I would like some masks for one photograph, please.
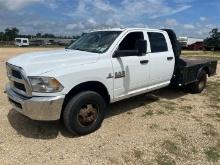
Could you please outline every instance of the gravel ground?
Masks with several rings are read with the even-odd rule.
[[[97,131],[89,135],[80,137],[76,137],[69,134],[60,122],[39,122],[33,121],[19,114],[11,108],[4,93],[4,86],[7,81],[5,70],[5,61],[11,57],[21,53],[34,51],[47,50],[44,48],[0,48],[0,71],[1,69],[0,90],[0,164],[104,164],[159,164],[164,165],[181,164],[198,164],[202,165],[215,164],[220,164],[220,66],[216,76],[209,79],[208,88],[201,94],[192,95],[185,91],[169,89],[163,89],[152,95],[143,95],[113,104],[108,109],[107,115],[101,128]]]

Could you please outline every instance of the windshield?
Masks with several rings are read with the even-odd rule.
[[[77,50],[91,52],[98,53],[102,53],[106,52],[111,45],[121,32],[122,31],[99,31],[97,32],[93,32],[86,34],[85,34],[82,36],[72,44],[68,47],[68,49],[72,49]]]

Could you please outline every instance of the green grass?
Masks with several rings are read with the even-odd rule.
[[[156,161],[158,165],[175,165],[176,163],[174,159],[167,155],[157,155],[156,157]]]
[[[214,109],[220,110],[220,106],[211,104],[212,105],[208,105]]]
[[[209,161],[216,162],[220,159],[220,149],[216,147],[209,147],[205,152],[206,156]]]
[[[208,96],[211,102],[211,105],[216,106],[220,101],[220,82],[214,81],[216,82],[212,81],[210,81],[207,83],[207,87],[206,90],[205,95]]]
[[[179,155],[180,152],[178,146],[173,142],[169,140],[165,140],[163,144],[163,146],[167,151],[168,152],[171,154],[178,155]]]
[[[154,114],[152,110],[148,110],[148,112],[147,110],[143,116],[145,117],[150,116],[152,116]]]
[[[161,110],[160,109],[157,113],[158,115],[162,115],[166,113],[165,112]]]
[[[136,149],[133,150],[134,156],[135,158],[140,160],[144,154],[144,152]]]
[[[193,108],[190,106],[181,106],[180,109],[185,112],[187,113],[191,113],[191,112]]]
[[[16,46],[14,45],[0,45],[0,48],[16,48]]]
[[[210,57],[215,56],[219,57],[218,56],[220,57],[220,51],[182,51],[182,55],[187,56],[205,56]]]
[[[218,132],[216,130],[213,125],[209,124],[205,124],[205,128],[203,134],[207,136],[217,137],[218,136]]]
[[[13,45],[0,45],[0,48],[65,48],[62,46],[51,45],[39,46],[34,46],[20,47]]]
[[[216,118],[220,119],[220,113],[217,113],[217,112],[213,114],[206,114],[207,116],[212,118]]]
[[[215,116],[218,118],[220,118],[220,113],[215,113]]]
[[[179,138],[177,139],[180,139],[182,143],[185,143],[183,144],[187,143],[187,138],[180,134],[178,134],[175,136]]]
[[[156,129],[159,128],[159,125],[154,123],[155,124],[150,125],[151,130],[152,129]]]
[[[175,106],[178,105],[174,102],[166,100],[160,100],[159,102],[160,106],[164,108],[170,112],[175,111],[177,107]]]

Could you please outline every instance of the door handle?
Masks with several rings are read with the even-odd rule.
[[[139,62],[141,63],[139,64],[148,64],[149,60],[143,60]]]
[[[173,60],[173,57],[167,57],[168,62],[169,61]]]

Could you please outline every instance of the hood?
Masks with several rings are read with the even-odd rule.
[[[32,75],[33,76],[38,76],[47,72],[49,72],[53,70],[58,69],[61,67],[66,67],[75,65],[79,65],[93,63],[97,61],[99,56],[99,54],[75,50],[67,50],[63,49],[65,50],[57,50],[41,52],[37,52],[24,54],[8,60],[8,64],[9,63],[16,66],[22,67],[25,71],[28,76]]]

